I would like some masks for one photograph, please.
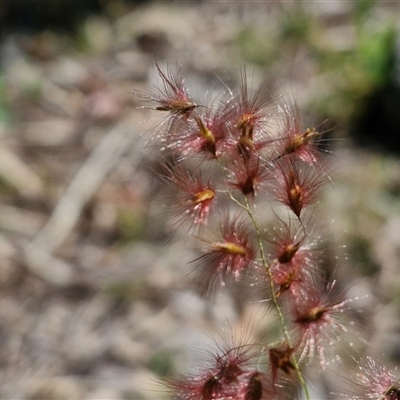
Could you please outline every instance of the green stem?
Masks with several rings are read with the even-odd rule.
[[[257,234],[258,244],[263,265],[268,275],[272,302],[280,320],[285,340],[291,348],[291,340],[288,329],[287,324],[282,311],[278,302],[278,299],[274,288],[272,272],[265,253],[261,237],[261,232],[257,222],[252,211],[247,197],[245,197],[245,206],[241,203],[231,195],[232,200],[243,207],[246,211],[250,218]],[[301,372],[299,364],[295,356],[293,354],[292,358],[293,364],[296,370],[297,375],[301,385],[302,386],[307,400],[310,400],[310,396],[307,385],[303,376]]]

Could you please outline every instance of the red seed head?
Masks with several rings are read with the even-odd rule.
[[[256,264],[251,280],[252,286],[258,287],[263,299],[270,299],[272,295],[271,292],[270,279],[271,277],[276,297],[284,295],[291,297],[297,297],[306,289],[310,286],[310,281],[312,276],[316,274],[318,265],[321,260],[322,256],[319,246],[321,241],[320,238],[315,236],[311,227],[312,221],[308,219],[303,221],[293,220],[285,221],[278,219],[278,223],[272,228],[263,230],[262,237],[268,257],[270,270],[268,274],[261,262]],[[314,286],[314,280],[311,280],[311,286]],[[307,227],[309,232],[304,231]]]
[[[237,217],[231,217],[223,215],[220,222],[220,230],[213,238],[209,239],[202,238],[201,240],[206,243],[207,249],[206,253],[195,260],[196,264],[195,269],[197,276],[196,283],[200,287],[201,295],[212,294],[218,286],[223,286],[232,281],[238,281],[243,273],[245,273],[253,264],[256,252],[253,244],[249,229],[246,223]]]
[[[179,378],[168,380],[164,383],[168,391],[169,391],[174,395],[174,399],[181,400],[212,400],[221,398],[223,391],[217,377],[213,375],[213,370],[203,370],[195,374],[183,376]]]
[[[271,105],[270,99],[268,97],[268,91],[264,84],[260,85],[258,90],[253,92],[248,85],[245,71],[241,71],[239,87],[229,92],[229,97],[222,105],[222,112],[224,113],[230,133],[229,147],[246,160],[253,155],[259,155],[263,149],[272,145],[276,139],[271,136],[269,126],[273,118],[275,110]]]
[[[298,161],[292,157],[288,156],[279,160],[275,164],[276,168],[273,177],[269,184],[271,189],[270,194],[274,199],[286,206],[299,218],[305,208],[311,205],[317,200],[321,186],[327,181],[328,177],[320,173],[315,169],[305,164]]]
[[[250,377],[248,378],[247,385],[245,391],[244,400],[259,400],[262,398],[263,392],[263,385],[261,377],[261,375],[258,371],[253,373],[252,373]]]
[[[243,380],[242,391],[238,397],[234,397],[234,399],[247,400],[282,400],[287,397],[281,392],[278,387],[274,387],[269,376],[268,377],[266,373],[256,370],[249,373]]]
[[[280,136],[278,148],[278,158],[288,155],[293,155],[310,165],[318,168],[322,162],[321,152],[318,148],[318,141],[322,135],[314,128],[308,128],[304,129],[301,122],[299,110],[295,102],[291,99],[286,99],[286,102],[284,102],[278,106],[281,118],[280,125]]]
[[[196,116],[196,122],[198,126],[198,137],[201,142],[202,142],[200,146],[201,150],[208,152],[214,157],[216,157],[216,137],[212,130],[209,129],[200,117]],[[211,125],[210,128],[212,128]]]
[[[279,345],[281,346],[270,348],[269,353],[270,364],[272,372],[272,381],[274,385],[277,383],[278,375],[278,370],[283,371],[286,375],[290,375],[290,373],[296,368],[292,362],[292,356],[295,351],[295,349],[291,347],[286,343]]]
[[[261,389],[261,395],[264,396],[267,390],[267,385],[261,373],[257,373],[255,366],[260,353],[259,346],[249,343],[244,342],[245,337],[240,338],[236,338],[232,335],[231,340],[224,340],[217,342],[217,351],[213,353],[199,370],[197,374],[193,374],[172,380],[167,380],[166,385],[169,390],[173,392],[177,399],[184,400],[229,400],[233,399],[262,400],[268,398],[266,397],[257,397]]]
[[[169,200],[170,205],[173,212],[174,222],[179,225],[187,222],[191,228],[201,226],[206,224],[210,214],[215,205],[216,199],[216,190],[211,178],[206,176],[202,171],[192,171],[183,164],[173,165],[165,162],[163,166],[166,173],[165,179],[172,188],[173,194]]]
[[[306,235],[305,228],[303,224],[293,220],[285,221],[278,219],[279,224],[276,224],[272,230],[265,231],[263,238],[269,247],[269,257],[280,264],[302,264],[312,256],[311,248],[312,246],[309,239]]]
[[[155,65],[158,76],[158,83],[157,92],[135,90],[132,93],[142,101],[154,103],[157,105],[152,109],[164,112],[160,119],[160,123],[152,127],[148,133],[150,136],[149,142],[156,138],[159,142],[159,144],[164,146],[169,143],[172,134],[186,125],[190,119],[194,111],[198,106],[191,98],[188,90],[184,83],[184,79],[181,77],[180,68],[162,70],[156,62]],[[152,108],[150,107],[142,107],[145,108]]]
[[[258,156],[252,155],[251,157],[244,159],[241,157],[236,155],[236,157],[232,157],[227,164],[227,169],[231,179],[229,184],[239,190],[244,195],[254,197],[265,185],[268,180],[270,173],[268,165],[261,160]]]
[[[300,276],[300,268],[296,267],[291,267],[287,269],[281,268],[277,270],[274,268],[273,274],[275,293],[278,298],[285,293],[292,291],[293,293],[294,286],[302,283],[302,280]]]
[[[250,84],[245,70],[241,69],[239,72],[239,84],[227,85],[231,86],[223,103],[223,109],[225,113],[229,115],[231,127],[237,130],[239,136],[243,134],[244,130],[255,130],[264,129],[271,118],[274,110],[271,106],[271,102],[266,84],[262,83],[257,90],[253,90]]]
[[[181,158],[186,158],[192,155],[200,154],[213,159],[217,158],[225,152],[227,137],[227,127],[225,123],[224,116],[216,110],[207,107],[206,111],[200,114],[198,113],[188,120],[186,125],[181,127],[181,129],[177,129],[169,135],[167,146],[170,149]]]
[[[348,398],[355,400],[400,400],[400,382],[396,376],[394,370],[390,370],[385,366],[378,363],[369,356],[366,360],[358,362],[358,370],[354,377],[346,379],[354,388]]]
[[[298,336],[298,347],[301,352],[300,360],[306,357],[313,358],[315,355],[319,357],[321,366],[324,368],[330,360],[330,356],[334,357],[338,350],[338,345],[343,343],[342,336],[348,333],[348,328],[349,322],[345,317],[348,310],[348,303],[352,300],[346,298],[343,292],[338,292],[335,288],[336,281],[333,280],[323,285],[314,280],[314,282],[310,279],[309,285],[303,285],[302,289],[294,296],[288,298],[288,305],[293,324]]]
[[[151,94],[139,96],[146,100],[149,100],[159,104],[157,105],[155,110],[163,111],[167,111],[176,116],[187,116],[197,105],[192,100],[181,76],[179,67],[176,71],[169,69],[165,71],[162,70],[156,62],[155,64],[158,74],[162,84],[158,87],[158,94]]]

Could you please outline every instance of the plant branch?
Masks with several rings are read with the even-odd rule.
[[[257,235],[258,245],[260,252],[262,262],[265,269],[267,273],[271,292],[271,298],[275,309],[277,313],[280,320],[285,340],[291,348],[291,340],[288,329],[287,324],[277,298],[275,291],[271,269],[270,265],[267,260],[262,241],[261,236],[261,232],[257,222],[252,211],[247,197],[245,196],[245,208],[251,220]],[[292,361],[301,385],[302,386],[307,400],[310,400],[310,396],[307,385],[304,378],[299,365],[298,361],[294,355],[292,355]],[[239,202],[235,199],[237,203],[242,204]]]

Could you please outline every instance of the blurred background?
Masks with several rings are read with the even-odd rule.
[[[365,350],[396,364],[400,359],[400,5],[396,2],[372,1],[218,1],[38,0],[2,0],[0,8],[0,398],[37,400],[162,399],[168,398],[154,382],[175,372],[183,372],[194,363],[193,348],[206,349],[212,333],[228,323],[233,330],[255,321],[260,304],[224,297],[212,308],[198,298],[185,281],[194,254],[181,231],[172,231],[152,202],[159,190],[155,174],[158,156],[139,139],[157,123],[153,111],[137,107],[142,105],[130,92],[134,90],[152,90],[155,81],[154,60],[163,68],[169,64],[180,66],[195,99],[221,87],[223,80],[234,79],[239,68],[245,65],[254,85],[266,80],[272,93],[289,92],[296,98],[307,126],[329,127],[327,149],[335,155],[333,183],[326,189],[320,210],[325,222],[328,246],[338,277],[350,285],[350,297],[365,296],[359,303],[361,327],[369,343]],[[323,387],[316,387],[316,398],[326,397]]]

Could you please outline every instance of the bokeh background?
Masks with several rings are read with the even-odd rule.
[[[155,81],[154,60],[162,67],[179,64],[194,97],[218,90],[226,79],[234,79],[239,68],[245,66],[255,86],[265,80],[273,93],[289,92],[295,97],[307,124],[328,128],[326,148],[336,158],[332,184],[327,187],[319,208],[326,225],[327,248],[339,280],[348,284],[351,297],[361,296],[356,317],[367,343],[362,350],[396,365],[400,360],[400,5],[395,1],[165,1],[161,2],[116,0],[2,0],[0,8],[0,399],[91,400],[108,399],[159,400],[167,398],[156,383],[158,379],[191,367],[197,358],[193,349],[202,350],[210,345],[210,335],[229,329],[239,330],[258,319],[260,304],[225,296],[213,306],[201,301],[187,284],[188,263],[195,254],[183,232],[172,230],[154,203],[160,188],[157,178],[158,153],[144,146],[139,137],[157,123],[153,110],[143,109],[132,90],[152,90]],[[315,385],[315,398],[328,398],[329,377]]]

